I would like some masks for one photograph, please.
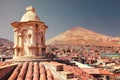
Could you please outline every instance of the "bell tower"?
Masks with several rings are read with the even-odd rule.
[[[35,9],[31,6],[30,6],[26,8],[26,12],[22,17],[20,21],[21,22],[14,22],[10,24],[13,26],[14,36],[14,58],[21,58],[19,57],[23,58],[25,57],[29,58],[38,57],[44,56],[46,51],[45,40],[45,32],[48,27],[46,26],[44,22],[41,22],[37,14],[36,13]]]

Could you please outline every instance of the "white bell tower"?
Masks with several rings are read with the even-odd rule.
[[[41,22],[38,16],[35,11],[35,9],[31,6],[30,6],[26,8],[26,12],[22,17],[20,21],[21,22],[14,22],[10,24],[12,25],[14,30],[13,29],[14,33],[14,58],[23,58],[23,59],[27,57],[29,61],[29,58],[40,58],[44,56],[46,51],[45,40],[45,32],[48,27],[43,23],[45,22]]]

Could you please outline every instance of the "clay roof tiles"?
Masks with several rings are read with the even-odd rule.
[[[69,72],[63,71],[61,64],[55,63],[57,64],[52,65],[54,64],[47,62],[39,62],[41,63],[37,62],[26,62],[22,63],[17,65],[17,66],[12,73],[8,79],[9,80],[79,80],[79,78],[74,78],[74,77],[73,73]]]
[[[19,64],[15,69],[11,75],[8,80],[53,80],[53,76],[50,70],[45,68],[46,67],[42,64],[37,62],[26,62],[22,64]]]

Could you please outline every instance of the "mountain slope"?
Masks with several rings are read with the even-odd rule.
[[[48,39],[46,43],[49,44],[68,44],[77,45],[75,44],[80,45],[120,45],[118,43],[120,42],[118,41],[116,42],[113,37],[107,36],[93,32],[93,31],[85,29],[85,28],[77,27],[75,27],[71,28],[72,29],[66,31],[63,33],[62,33],[59,35],[49,40]]]
[[[12,55],[13,53],[13,42],[10,41],[2,38],[0,38],[0,55],[4,54],[5,55],[10,55],[8,54]]]

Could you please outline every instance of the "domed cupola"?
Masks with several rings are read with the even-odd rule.
[[[35,12],[35,8],[34,8],[31,6],[30,6],[26,8],[26,12],[22,17],[20,21],[22,22],[31,21],[40,21],[39,17],[38,16]]]

